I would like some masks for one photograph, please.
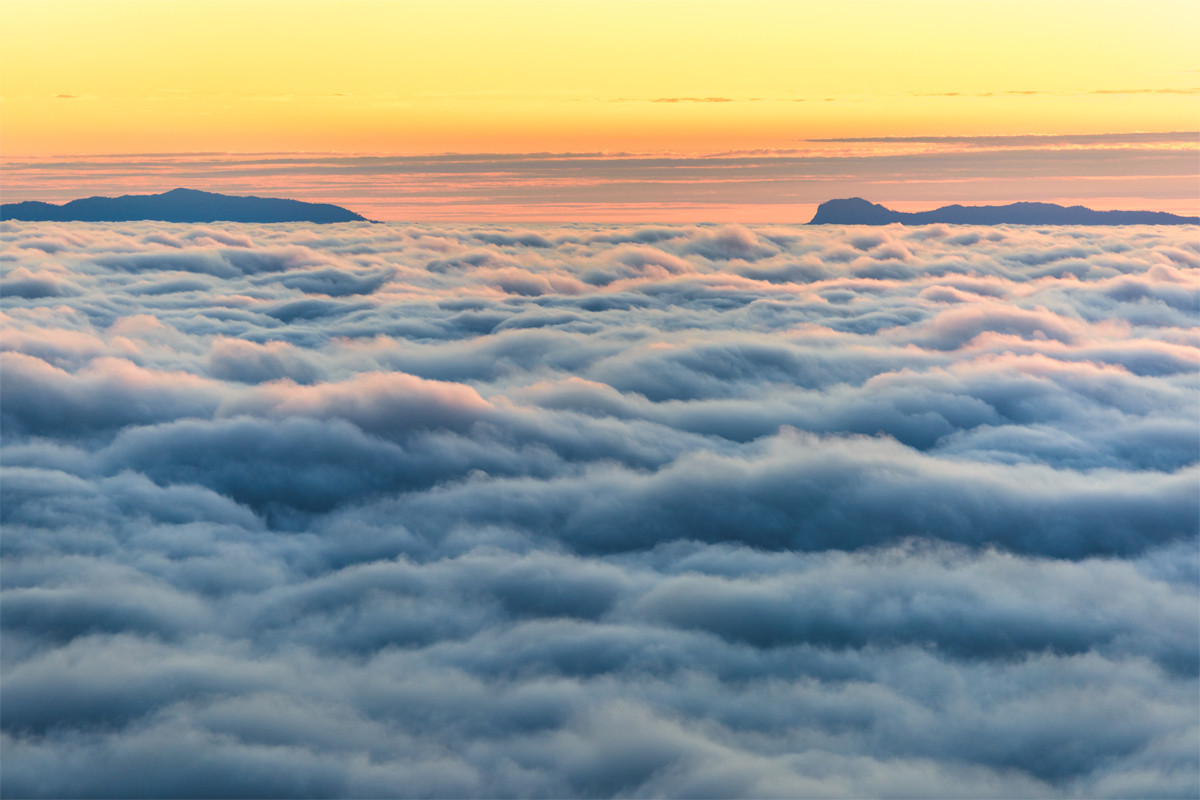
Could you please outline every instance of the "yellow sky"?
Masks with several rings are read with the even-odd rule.
[[[1195,130],[1200,122],[1200,3],[1189,0],[1166,2],[885,1],[783,2],[776,0],[602,0],[355,2],[136,0],[0,0],[0,147],[5,155],[194,151],[486,152],[615,150],[701,152],[727,148],[784,147],[799,139],[834,136]]]

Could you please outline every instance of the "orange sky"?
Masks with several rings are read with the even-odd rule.
[[[759,0],[439,0],[426,2],[223,0],[0,0],[0,151],[6,168],[23,159],[79,154],[293,152],[343,154],[602,152],[710,154],[733,150],[794,149],[818,138],[1183,131],[1200,129],[1200,4],[1187,0],[1139,2],[841,0],[837,2]],[[21,199],[33,188],[5,174],[5,199]]]

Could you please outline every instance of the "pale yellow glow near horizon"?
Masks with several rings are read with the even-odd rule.
[[[1,0],[0,13],[0,148],[5,155],[193,151],[488,152],[614,150],[698,152],[734,147],[783,147],[804,137],[1191,130],[1200,126],[1199,4],[1188,0],[1133,3],[1096,0],[786,2],[782,0],[443,0],[424,2],[258,0]]]

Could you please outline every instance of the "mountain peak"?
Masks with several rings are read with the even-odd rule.
[[[886,224],[896,221],[898,213],[860,197],[829,200],[819,206],[816,214],[810,224],[846,223],[841,220],[852,219],[858,220],[857,224]]]
[[[228,195],[180,187],[159,194],[84,198],[57,205],[34,201],[0,205],[0,219],[35,221],[121,221],[152,220],[187,223],[218,222],[268,223],[281,222],[309,222],[318,224],[367,220],[360,215],[335,205],[286,199]]]
[[[1187,217],[1161,212],[1139,211],[1097,211],[1078,205],[1067,207],[1051,203],[1037,202],[1021,202],[997,206],[975,206],[951,205],[924,212],[898,212],[856,197],[831,200],[821,204],[809,224],[836,224],[881,225],[895,223],[918,225],[938,223],[984,225],[1016,224],[1029,225],[1123,225],[1146,224],[1200,224],[1200,217]]]

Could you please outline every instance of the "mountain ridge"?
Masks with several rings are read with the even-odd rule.
[[[1187,217],[1164,212],[1142,211],[1096,211],[1080,205],[1070,206],[1038,202],[1021,202],[1004,205],[967,206],[955,204],[921,212],[899,212],[859,197],[829,200],[821,204],[809,224],[840,224],[883,225],[897,223],[908,225],[947,224],[997,225],[1004,224],[1041,225],[1069,225],[1200,224],[1200,217]]]
[[[370,221],[358,214],[336,205],[267,197],[229,195],[184,188],[177,188],[160,194],[140,195],[124,195],[116,198],[96,196],[78,199],[59,205],[37,201],[0,204],[0,220],[118,222],[147,220],[188,223],[227,222],[262,223],[287,222],[308,222],[320,224],[357,221]]]

